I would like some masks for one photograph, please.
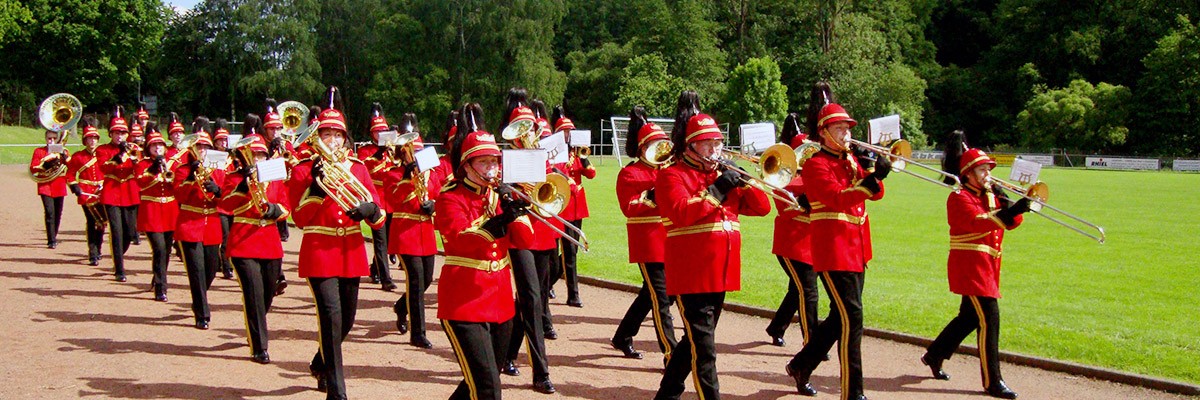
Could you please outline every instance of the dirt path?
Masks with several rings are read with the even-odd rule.
[[[87,267],[82,212],[68,196],[58,250],[45,249],[40,203],[22,166],[0,166],[0,218],[6,225],[0,232],[0,347],[1,398],[112,398],[157,399],[322,398],[306,368],[317,345],[311,293],[297,277],[294,268],[300,233],[286,244],[285,270],[292,284],[269,315],[271,365],[250,362],[237,281],[218,278],[209,294],[213,312],[211,331],[193,329],[186,278],[177,258],[170,265],[169,303],[151,300],[148,242],[132,248],[127,257],[128,283],[114,282],[108,257],[97,267]],[[585,399],[637,399],[653,397],[660,376],[661,360],[648,327],[638,336],[636,346],[647,353],[644,360],[623,359],[607,343],[632,294],[584,286],[585,309],[567,308],[561,298],[553,303],[560,340],[547,342],[552,378],[560,393],[549,397],[529,390],[530,369],[523,361],[521,377],[504,377],[506,399],[580,398]],[[344,347],[349,396],[362,399],[446,399],[461,377],[452,352],[431,310],[427,325],[434,350],[423,351],[407,345],[407,336],[396,333],[391,307],[399,293],[384,292],[364,280],[356,326]],[[726,312],[718,332],[721,391],[729,399],[799,399],[782,367],[802,340],[793,328],[783,348],[767,345],[764,319]],[[935,381],[918,361],[922,348],[882,340],[863,338],[867,395],[876,399],[932,399],[981,398],[977,358],[957,356],[946,364],[953,381]],[[1026,399],[1140,399],[1179,398],[1169,394],[1005,364],[1005,380]],[[822,364],[813,377],[823,399],[837,398],[837,361]],[[433,301],[436,283],[427,298]]]

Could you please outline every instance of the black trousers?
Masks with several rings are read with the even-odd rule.
[[[863,312],[861,300],[865,275],[861,272],[830,271],[818,273],[824,282],[828,295],[831,300],[830,312],[826,319],[817,326],[807,344],[792,359],[789,364],[795,370],[811,370],[817,367],[836,341],[838,345],[838,356],[841,369],[841,399],[847,399],[863,394],[863,385],[861,351],[861,342],[863,327]]]
[[[159,288],[165,291],[167,286],[167,273],[170,257],[171,248],[174,242],[173,237],[174,231],[166,232],[147,232],[147,237],[150,243],[152,254],[152,286]]]
[[[220,265],[221,271],[228,273],[232,273],[232,260],[227,256],[228,242],[231,225],[233,221],[233,215],[218,214],[222,227],[222,243],[220,249]]]
[[[508,341],[508,337],[513,325],[511,320],[503,323],[489,323],[442,320],[443,329],[446,333],[457,357],[464,378],[450,397],[451,400],[485,400],[501,398],[501,385],[499,375],[499,365],[501,357],[496,356],[505,353]]]
[[[985,389],[1002,380],[1000,368],[998,344],[999,340],[1000,320],[997,298],[974,296],[962,296],[959,312],[941,332],[927,350],[930,358],[944,360],[950,358],[964,339],[973,332],[978,332],[977,337],[980,359],[982,382]]]
[[[327,389],[327,399],[340,399],[346,397],[345,378],[343,371],[342,343],[351,330],[356,317],[359,287],[359,278],[341,278],[337,277],[323,278],[309,277],[308,281],[315,298],[319,328],[319,348],[312,361],[310,368],[323,374]]]
[[[185,242],[182,245],[184,252],[185,263],[191,295],[193,312],[197,321],[210,321],[211,316],[210,309],[207,299],[207,291],[211,286],[220,265],[220,258],[219,245],[205,245],[201,242]]]
[[[45,195],[40,195],[44,211],[44,219],[47,241],[47,245],[57,243],[57,236],[60,226],[65,197],[53,197]]]
[[[505,358],[501,361],[516,360],[522,346],[528,338],[528,350],[535,383],[549,378],[549,371],[543,327],[545,304],[546,297],[542,293],[542,280],[532,252],[526,250],[510,249],[509,253],[512,264],[517,296],[516,303],[517,313],[513,320],[513,331],[505,353]]]
[[[400,262],[407,275],[406,284],[406,292],[397,301],[394,306],[394,311],[401,317],[407,316],[410,320],[410,340],[413,339],[426,337],[424,297],[425,293],[431,285],[433,279],[435,256],[423,256],[399,255]],[[387,265],[385,258],[383,265]],[[390,276],[386,282],[391,281]]]
[[[819,298],[817,276],[811,265],[798,261],[788,259],[781,256],[776,256],[789,279],[788,289],[766,331],[770,336],[783,336],[790,324],[794,315],[799,311],[799,322],[804,343],[807,344],[811,336],[811,330],[817,326],[817,310]],[[803,292],[803,299],[799,296]]]
[[[266,314],[270,309],[274,296],[276,283],[282,259],[233,258],[232,262],[238,278],[242,293],[248,340],[253,354],[268,351],[268,330],[266,318]]]
[[[702,399],[720,400],[718,377],[716,367],[715,333],[724,304],[725,292],[686,294],[677,296],[676,301],[684,327],[684,339],[677,343],[667,364],[655,399],[678,399],[685,389],[684,382],[689,374],[693,374],[697,391]]]
[[[379,278],[381,284],[392,283],[393,281],[390,274],[388,251],[388,242],[392,216],[388,214],[384,226],[379,229],[372,229],[372,241],[373,257],[370,266],[370,274]]]
[[[561,250],[561,264],[567,284],[568,294],[568,300],[579,300],[579,296],[577,262],[578,247],[572,243],[564,239],[559,239]],[[567,228],[563,230],[573,239],[578,240],[580,235],[574,230]],[[582,229],[582,219],[567,222],[577,228]]]
[[[104,207],[109,218],[110,240],[110,244],[114,265],[114,271],[116,275],[125,275],[124,262],[124,256],[137,234],[136,227],[136,206],[124,206],[126,207],[106,205]]]
[[[670,359],[671,352],[678,343],[675,334],[670,312],[671,298],[666,295],[664,265],[660,263],[638,263],[643,279],[643,285],[619,324],[612,341],[619,344],[630,344],[640,329],[641,324],[648,314],[652,315],[658,344],[666,359]]]
[[[89,261],[99,260],[101,256],[101,247],[103,243],[104,235],[104,231],[102,226],[98,226],[95,216],[89,210],[89,206],[82,206],[86,221],[86,226],[88,249]],[[103,206],[97,205],[96,209],[107,214],[107,211],[103,209]]]
[[[553,316],[550,310],[549,303],[549,292],[552,288],[558,277],[559,265],[560,260],[556,249],[548,250],[528,250],[532,255],[539,280],[542,284],[541,299],[543,333],[553,329]],[[510,251],[510,258],[512,258]]]

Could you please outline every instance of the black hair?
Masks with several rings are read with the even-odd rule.
[[[127,118],[124,107],[120,105],[118,105],[114,107],[114,117],[119,116],[123,118]],[[110,130],[113,127],[109,126]],[[111,125],[111,121],[110,120],[110,125]]]
[[[214,131],[220,129],[224,129],[228,130],[228,123],[226,119],[222,118],[217,118],[214,125]]]
[[[690,90],[685,90],[681,92],[677,102],[674,125],[670,136],[673,143],[673,153],[676,160],[680,160],[687,147],[686,142],[686,134],[687,124],[690,119],[700,113],[700,98],[697,92]]]
[[[399,123],[399,127],[403,129],[407,126],[411,126],[412,132],[420,132],[418,124],[416,115],[413,113],[404,113]],[[399,132],[401,130],[396,130]]]
[[[444,146],[449,148],[450,144],[450,132],[452,128],[460,131],[455,133],[458,135],[464,134],[459,127],[459,110],[451,110],[448,115],[445,123]]]
[[[342,102],[342,98],[341,91],[338,87],[334,86],[330,86],[325,95],[319,104],[328,104],[328,108],[331,108],[337,110],[343,110]]]
[[[535,113],[535,118],[540,118],[549,119],[547,113],[547,109],[545,103],[539,99],[535,99],[530,102],[530,109]]]
[[[449,148],[448,152],[452,166],[456,176],[460,179],[466,178],[462,169],[463,165],[461,161],[462,151],[462,143],[469,134],[482,129],[485,123],[481,106],[477,103],[468,103],[463,105],[459,114],[459,132],[452,143],[448,144]]]
[[[243,123],[243,135],[256,134],[262,134],[262,121],[258,114],[250,113],[245,116]]]
[[[378,102],[373,102],[372,105],[372,117],[383,117],[384,115],[382,105]]]
[[[793,112],[788,114],[784,121],[780,135],[780,142],[786,144],[791,145],[794,138],[802,133],[799,123],[800,119],[798,113]]]
[[[960,175],[959,166],[963,153],[967,150],[967,145],[965,137],[965,133],[961,130],[956,130],[951,132],[945,143],[944,152],[944,157],[942,163],[942,169],[946,172],[958,176]],[[955,182],[947,176],[942,180],[947,184],[954,184]]]
[[[265,107],[264,108],[266,112],[273,112],[278,113],[278,102],[273,98],[267,98],[264,103]]]
[[[147,121],[147,123],[144,129],[147,136],[152,132],[157,132],[161,133],[159,131],[157,122],[156,122],[152,120],[151,121]]]
[[[197,133],[201,131],[209,132],[209,124],[210,122],[208,118],[204,116],[199,116],[194,119],[192,126],[192,133]]]
[[[638,133],[648,122],[647,111],[641,106],[634,106],[630,111],[628,128],[624,146],[626,156],[634,159],[635,162],[640,155],[640,150]]]
[[[497,132],[502,131],[504,127],[506,127],[510,121],[512,111],[519,107],[527,105],[528,99],[528,94],[526,88],[514,87],[509,89],[505,102],[505,108],[503,112],[500,116],[500,124],[498,127]],[[462,129],[461,124],[459,129]]]
[[[551,112],[551,116],[550,121],[553,126],[558,127],[559,122],[562,118],[566,117],[564,108],[561,104],[554,107]]]
[[[315,104],[308,106],[309,110],[309,114],[308,116],[310,120],[316,118],[318,118],[323,109],[321,106]]]
[[[837,102],[829,84],[824,81],[818,81],[813,86],[810,92],[810,96],[807,114],[806,127],[809,135],[818,136],[817,124],[821,108],[828,104]]]
[[[181,122],[181,120],[179,116],[176,112],[171,112],[169,113],[169,117],[168,119],[169,123],[180,122]]]

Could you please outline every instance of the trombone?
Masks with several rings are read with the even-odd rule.
[[[887,156],[892,163],[892,169],[895,171],[903,172],[928,182],[953,190],[957,190],[961,185],[961,181],[956,175],[948,173],[939,169],[922,164],[911,159],[912,153],[912,146],[908,141],[901,139],[893,141],[886,147],[879,145],[873,145],[851,138],[846,138],[847,143],[878,154],[882,156]],[[954,181],[953,185],[942,182],[925,176],[906,169],[909,164],[915,165],[919,167],[936,173],[947,179]]]
[[[1040,181],[1033,184],[1027,189],[1015,183],[989,176],[988,181],[992,184],[1031,201],[1029,210],[1053,222],[1097,241],[1101,244],[1105,243],[1106,235],[1104,228],[1083,219],[1046,203],[1049,195],[1049,189],[1048,185]],[[1047,214],[1043,209],[1052,211],[1095,230],[1098,232],[1098,236],[1066,222],[1060,219]]]
[[[570,223],[558,215],[565,206],[568,200],[569,190],[569,182],[566,176],[556,173],[548,173],[545,181],[531,186],[522,184],[518,186],[510,184],[513,188],[512,192],[535,208],[534,212],[528,214],[544,224],[564,239],[583,249],[585,253],[589,251],[590,246],[585,233],[579,228]],[[564,225],[564,228],[571,230],[579,235],[579,241],[573,238],[565,232],[550,224],[546,218],[554,218]],[[531,192],[526,194],[525,190]]]
[[[757,157],[726,149],[722,149],[722,160],[741,159],[755,164],[762,178],[755,177],[747,172],[729,165],[724,162],[718,162],[718,167],[737,172],[742,176],[744,182],[771,197],[786,204],[792,208],[801,208],[792,194],[783,188],[792,180],[799,168],[796,154],[788,145],[779,143],[771,146],[766,149],[761,157]]]

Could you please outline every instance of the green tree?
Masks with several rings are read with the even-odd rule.
[[[621,110],[628,110],[637,105],[642,105],[650,116],[673,117],[675,110],[675,103],[679,93],[687,87],[687,83],[683,79],[669,74],[666,61],[656,53],[650,53],[633,58],[625,69],[619,83],[616,102],[617,108]]]
[[[676,0],[671,2],[650,1],[637,5],[641,20],[633,34],[635,53],[642,55],[656,52],[666,62],[667,70],[671,75],[676,76],[701,95],[703,99],[719,99],[723,96],[728,60],[716,34],[720,28],[713,18],[709,0]],[[708,101],[701,105],[711,114],[721,114],[721,103],[714,101]]]
[[[1070,82],[1068,88],[1038,91],[1017,116],[1017,127],[1023,135],[1021,145],[1028,148],[1039,150],[1054,148],[1068,148],[1089,151],[1101,151],[1108,150],[1125,142],[1128,129],[1124,124],[1129,116],[1128,104],[1133,94],[1124,86],[1102,83],[1095,85],[1081,79]]]
[[[22,25],[33,22],[32,14],[21,2],[12,0],[0,0],[0,46],[14,37],[20,34]]]
[[[1200,155],[1200,70],[1194,67],[1200,64],[1200,28],[1186,16],[1180,15],[1176,20],[1174,29],[1159,40],[1156,47],[1142,60],[1147,71],[1140,81],[1141,89],[1136,97],[1137,115],[1131,119],[1131,124],[1137,127],[1137,131],[1131,133],[1131,144],[1134,150],[1145,153],[1190,156]]]
[[[738,66],[732,71],[726,84],[727,88],[724,105],[730,123],[773,122],[779,127],[788,112],[787,89],[781,82],[781,74],[778,64],[769,58],[750,58],[746,63]]]
[[[576,125],[582,129],[599,127],[597,122],[613,115],[625,115],[630,110],[618,108],[616,100],[621,76],[631,57],[631,49],[629,45],[621,46],[614,43],[605,43],[598,48],[588,51],[575,51],[568,54],[565,61],[568,68],[566,89],[564,103],[568,105],[567,113],[573,116]]]

